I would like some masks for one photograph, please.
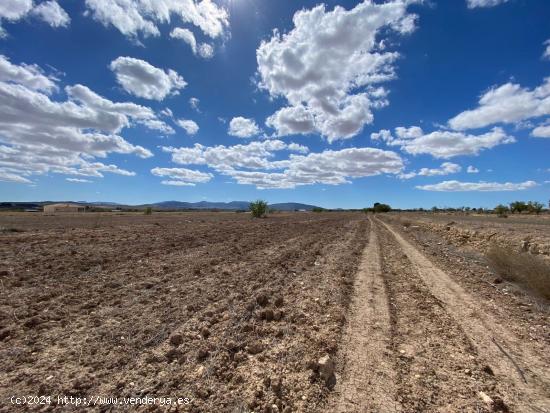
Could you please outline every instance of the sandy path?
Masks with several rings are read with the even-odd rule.
[[[441,302],[447,312],[465,333],[474,345],[480,359],[486,361],[494,372],[497,379],[506,393],[507,398],[523,412],[541,412],[550,411],[550,371],[548,367],[548,360],[544,361],[544,355],[539,356],[531,353],[521,340],[506,331],[505,320],[497,320],[489,314],[463,289],[443,271],[436,267],[417,249],[403,238],[387,224],[381,223],[393,237],[422,281],[428,288],[431,294]]]
[[[342,350],[344,357],[344,366],[342,375],[338,378],[335,390],[336,400],[330,411],[341,412],[397,412],[402,410],[396,401],[395,380],[391,351],[390,332],[390,317],[387,296],[381,272],[379,243],[376,231],[371,221],[369,241],[364,253],[354,285],[354,293],[349,311],[351,315],[343,336]]]

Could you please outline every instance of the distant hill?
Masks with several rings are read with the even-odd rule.
[[[289,202],[291,203],[283,203],[271,204],[269,205],[270,209],[271,209],[282,211],[286,211],[305,210],[309,211],[319,207],[312,205],[299,203],[295,203]]]
[[[241,210],[248,210],[250,201],[214,202],[205,201],[197,202],[165,201],[151,204],[135,205],[124,205],[111,202],[61,201],[64,203],[75,203],[92,207],[104,207],[137,208],[141,209],[149,206],[155,209],[162,210],[228,210],[232,211]],[[59,203],[56,201],[44,201],[40,202],[0,202],[0,210],[5,209],[28,209],[33,208],[40,209],[44,204]],[[310,211],[317,207],[313,205],[290,202],[288,203],[277,203],[269,205],[270,209],[281,211],[288,211],[303,210]]]
[[[164,201],[152,204],[144,205],[142,206],[150,206],[154,208],[163,209],[208,209],[231,210],[241,210],[248,209],[249,202],[243,201],[221,202],[209,202],[205,201],[197,202]]]

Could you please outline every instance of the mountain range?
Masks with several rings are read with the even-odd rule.
[[[74,202],[68,201],[43,201],[41,202],[0,202],[0,209],[8,209],[19,208],[28,209],[39,208],[46,204],[59,203],[74,203],[96,207],[123,208],[143,208],[150,207],[161,210],[214,210],[248,210],[250,202],[246,201],[216,202],[201,201],[197,202],[166,201],[149,204],[135,205],[126,205],[110,202],[96,202],[78,201]],[[317,207],[313,205],[291,202],[286,203],[281,203],[269,204],[270,209],[282,211],[288,211],[303,210],[310,211]]]

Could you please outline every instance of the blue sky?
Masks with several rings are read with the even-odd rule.
[[[299,2],[278,0],[158,1],[149,10],[141,0],[128,1],[129,7],[121,8],[122,0],[53,1],[7,0],[0,7],[0,196],[2,201],[59,200],[109,201],[133,204],[165,200],[218,201],[266,199],[270,202],[297,201],[329,207],[362,207],[379,201],[403,208],[441,206],[490,206],[519,199],[547,202],[550,197],[550,43],[550,3],[544,0],[364,1]]]

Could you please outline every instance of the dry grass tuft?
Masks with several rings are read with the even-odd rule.
[[[486,254],[487,260],[494,271],[505,280],[516,282],[524,286],[530,290],[543,297],[550,300],[550,265],[541,258],[536,256],[525,253],[519,253],[510,249],[494,246]]]

